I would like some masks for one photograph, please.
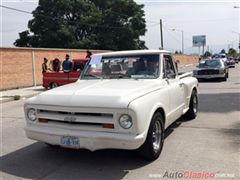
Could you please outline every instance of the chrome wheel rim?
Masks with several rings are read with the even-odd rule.
[[[153,126],[152,138],[153,148],[156,153],[160,148],[162,138],[162,134],[161,125],[159,121],[155,121],[154,128]]]
[[[53,83],[52,86],[52,88],[56,88],[58,85],[55,83]]]
[[[193,110],[196,115],[198,107],[198,102],[197,97],[198,96],[194,95],[193,100]]]

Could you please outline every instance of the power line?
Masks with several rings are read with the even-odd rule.
[[[14,8],[2,5],[0,5],[0,7],[12,10],[24,13],[29,14],[33,14],[30,12],[26,11]]]
[[[126,27],[114,26],[98,25],[91,24],[87,23],[83,23],[82,21],[81,25],[83,25],[93,27],[107,28],[118,29],[126,29]],[[33,13],[18,9],[6,6],[0,5],[0,7],[15,11],[24,13],[33,15]],[[40,14],[37,15],[43,17],[53,19],[53,17],[48,16]],[[68,22],[75,23],[77,22],[69,20],[68,21]]]

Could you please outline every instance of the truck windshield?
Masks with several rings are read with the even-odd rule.
[[[87,66],[85,66],[83,74],[81,75],[81,79],[117,79],[121,78],[130,79],[155,79],[159,77],[159,68],[160,70],[159,63],[159,54],[155,54],[157,55],[143,55],[125,56],[103,57],[99,55],[92,56],[91,60]]]

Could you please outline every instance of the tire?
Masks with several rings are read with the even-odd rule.
[[[227,79],[229,77],[229,73],[227,73],[226,76]]]
[[[189,107],[189,109],[186,113],[185,116],[186,118],[191,120],[192,119],[196,118],[198,110],[198,96],[196,90],[193,90],[191,96]]]
[[[54,83],[51,83],[50,88],[52,89],[58,87],[58,84],[56,82],[52,82]]]
[[[151,161],[156,160],[159,156],[162,150],[163,145],[164,141],[164,123],[162,114],[158,112],[156,112],[153,117],[148,131],[147,137],[143,145],[137,150],[139,154],[145,158],[146,159]]]

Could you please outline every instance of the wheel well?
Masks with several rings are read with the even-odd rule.
[[[197,93],[197,88],[195,86],[192,91],[194,91],[194,89]]]
[[[154,112],[156,113],[157,112],[161,113],[161,114],[163,117],[164,122],[162,123],[164,123],[164,127],[165,127],[165,123],[166,119],[165,112],[163,109],[164,108],[159,108]]]

